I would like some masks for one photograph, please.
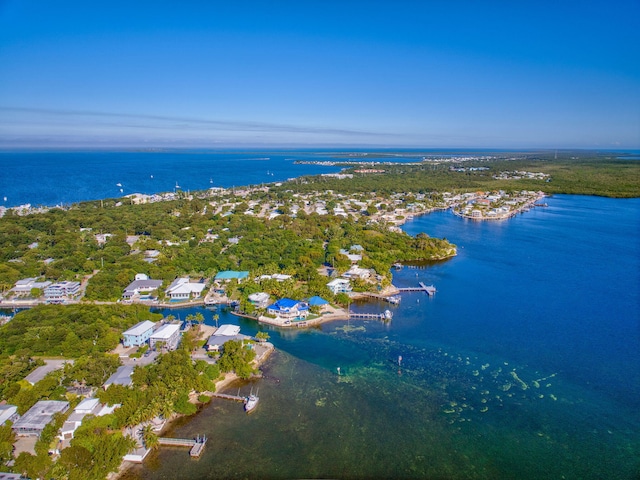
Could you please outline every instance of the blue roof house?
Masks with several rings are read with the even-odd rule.
[[[282,298],[273,304],[267,307],[267,314],[274,315],[282,319],[289,320],[301,320],[306,318],[309,312],[309,307],[306,303],[286,298]]]

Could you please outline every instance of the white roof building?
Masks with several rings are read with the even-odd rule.
[[[172,282],[172,284],[167,288],[166,293],[172,300],[186,300],[193,297],[196,298],[200,296],[205,288],[205,283],[198,283],[190,282],[189,277],[186,278],[178,278]]]
[[[345,279],[338,278],[332,280],[326,284],[328,288],[332,291],[333,294],[342,293],[346,293],[351,292],[352,288],[349,280]]]
[[[146,278],[146,279],[136,279],[126,287],[123,294],[123,299],[130,299],[137,295],[148,294],[158,289],[162,284],[162,280],[154,280]],[[146,275],[142,274],[137,274],[136,278],[140,275],[144,275],[146,277]]]
[[[46,281],[38,282],[36,278],[26,278],[17,281],[11,291],[17,294],[29,294],[32,289],[44,289],[52,283],[50,281]]]
[[[154,348],[158,342],[162,342],[164,348],[170,350],[174,350],[178,345],[180,337],[180,324],[164,324],[159,329],[152,333],[149,339],[150,347]]]
[[[356,265],[354,265],[346,272],[342,276],[345,278],[357,278],[364,279],[369,278],[371,274],[371,270],[361,268]]]
[[[220,326],[208,340],[205,348],[209,351],[219,351],[222,346],[227,342],[231,340],[241,341],[248,340],[250,337],[240,334],[240,327],[235,325],[225,324]]]
[[[220,336],[233,336],[237,335],[240,331],[240,327],[235,325],[227,324],[222,324],[214,333],[215,335]]]
[[[265,292],[260,292],[258,293],[253,293],[248,296],[248,300],[255,306],[259,308],[264,308],[269,304],[270,300],[270,295]]]

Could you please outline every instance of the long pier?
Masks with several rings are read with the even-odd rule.
[[[352,318],[365,319],[369,319],[390,320],[394,314],[388,310],[384,311],[386,312],[380,313],[359,313],[349,312],[349,317]]]
[[[208,440],[206,436],[201,437],[198,435],[196,439],[173,438],[165,437],[158,437],[158,441],[159,445],[167,446],[186,447],[191,447],[190,454],[191,457],[196,458],[200,457]]]
[[[431,296],[435,294],[436,292],[436,288],[432,285],[428,286],[423,283],[424,282],[419,282],[419,287],[414,287],[398,288],[398,291],[403,292],[424,292],[428,295]]]
[[[214,392],[210,394],[212,395],[211,396],[224,399],[236,401],[245,402],[246,400],[246,396],[234,395],[219,393]]]

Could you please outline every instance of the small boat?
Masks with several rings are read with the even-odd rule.
[[[400,304],[401,298],[399,295],[395,295],[393,296],[385,297],[386,301],[394,305],[396,305]]]
[[[120,182],[116,184],[116,186],[121,187],[122,187],[122,185]]]
[[[244,408],[247,413],[251,412],[254,408],[255,409],[259,401],[259,397],[251,392],[249,396],[246,397],[244,404]]]

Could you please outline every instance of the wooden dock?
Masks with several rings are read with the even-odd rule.
[[[398,291],[403,292],[424,292],[428,295],[431,296],[435,294],[436,292],[436,288],[432,285],[428,286],[423,283],[424,282],[419,282],[419,287],[414,287],[398,288]]]
[[[174,438],[164,437],[158,437],[158,441],[159,445],[164,446],[187,447],[191,447],[190,454],[191,458],[197,458],[201,455],[208,440],[206,436],[199,436],[195,439]]]
[[[245,402],[246,400],[246,396],[234,395],[219,393],[214,392],[210,394],[212,395],[211,396],[224,399],[236,401]]]

